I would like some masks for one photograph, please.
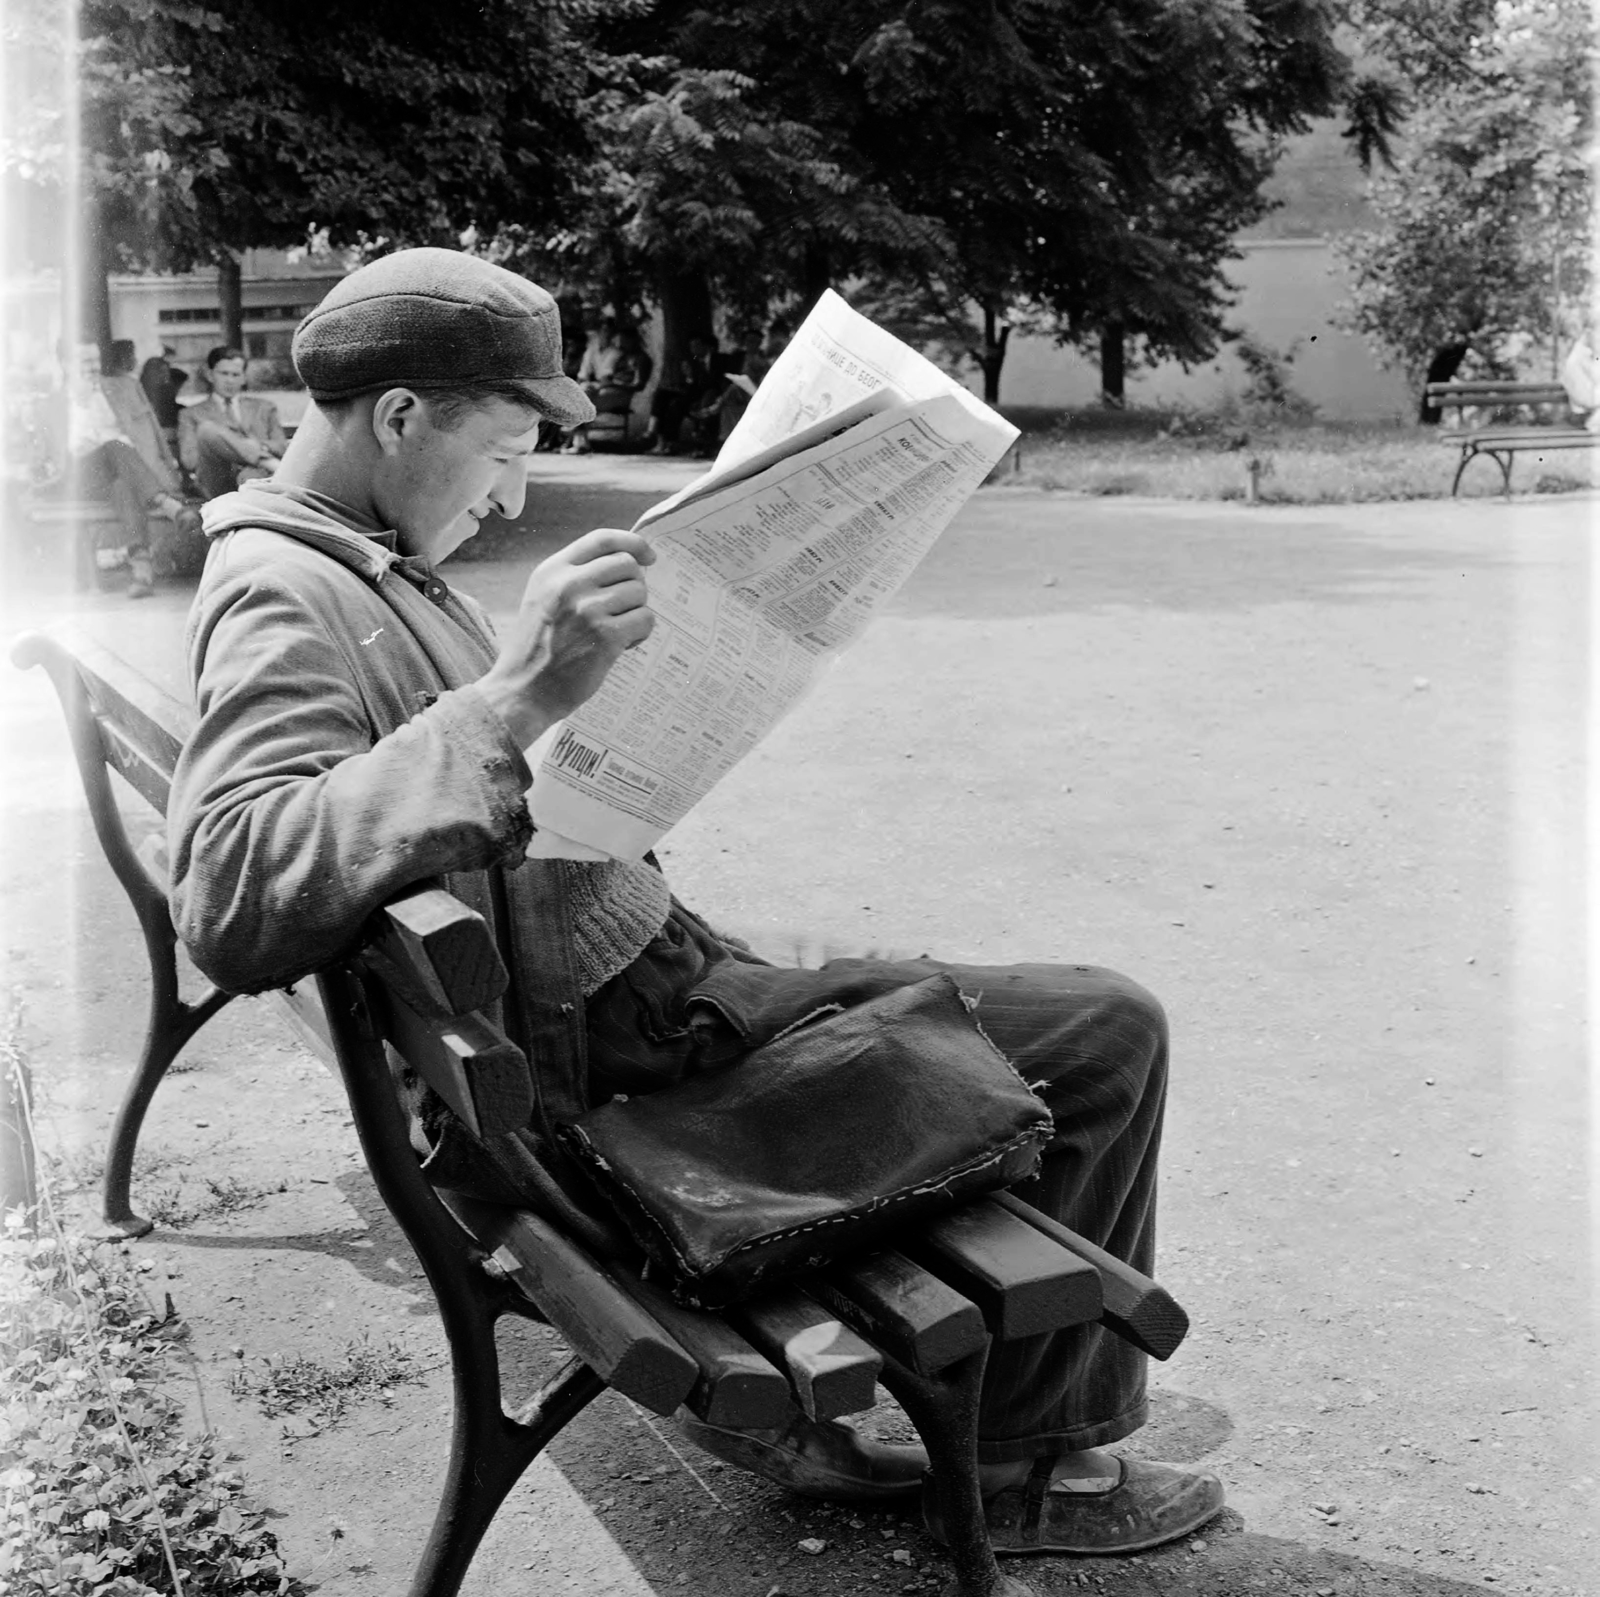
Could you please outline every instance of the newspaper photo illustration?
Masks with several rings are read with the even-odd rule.
[[[528,853],[543,857],[639,859],[760,741],[895,593],[1018,436],[1015,428],[944,372],[828,291],[763,380],[709,472],[645,513],[635,525],[656,551],[647,582],[656,625],[648,641],[620,657],[595,696],[530,748],[530,811],[537,829]]]

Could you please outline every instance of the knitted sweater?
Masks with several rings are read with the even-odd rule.
[[[214,544],[188,623],[188,649],[199,719],[177,767],[169,810],[174,924],[199,968],[228,991],[255,992],[290,984],[356,947],[369,914],[406,886],[436,875],[471,906],[496,918],[486,868],[505,865],[509,913],[526,920],[532,871],[557,869],[569,904],[574,961],[585,996],[633,961],[667,920],[671,894],[661,873],[644,864],[522,861],[532,828],[523,795],[531,779],[522,751],[473,685],[495,658],[490,623],[475,602],[398,558],[378,528],[368,534],[332,503],[256,484],[207,505],[205,527]]]

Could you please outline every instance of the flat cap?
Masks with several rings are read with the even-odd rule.
[[[480,258],[462,252],[430,247],[401,250],[373,261],[345,277],[297,327],[291,348],[294,367],[315,401],[335,401],[384,388],[443,389],[488,382],[516,382],[548,419],[570,427],[593,419],[595,409],[581,387],[563,373],[560,315],[554,298],[530,281]]]

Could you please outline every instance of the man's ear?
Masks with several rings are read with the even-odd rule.
[[[397,453],[407,435],[414,432],[423,414],[421,403],[415,392],[405,388],[394,388],[381,393],[373,407],[371,424],[374,436],[382,453],[392,456]]]

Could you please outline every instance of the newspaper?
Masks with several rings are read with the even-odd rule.
[[[656,624],[648,641],[620,657],[595,695],[528,750],[534,781],[527,800],[537,830],[528,853],[543,857],[639,859],[763,738],[897,590],[1017,436],[1016,429],[935,366],[828,292],[769,371],[709,472],[639,518],[657,558],[646,574]]]

